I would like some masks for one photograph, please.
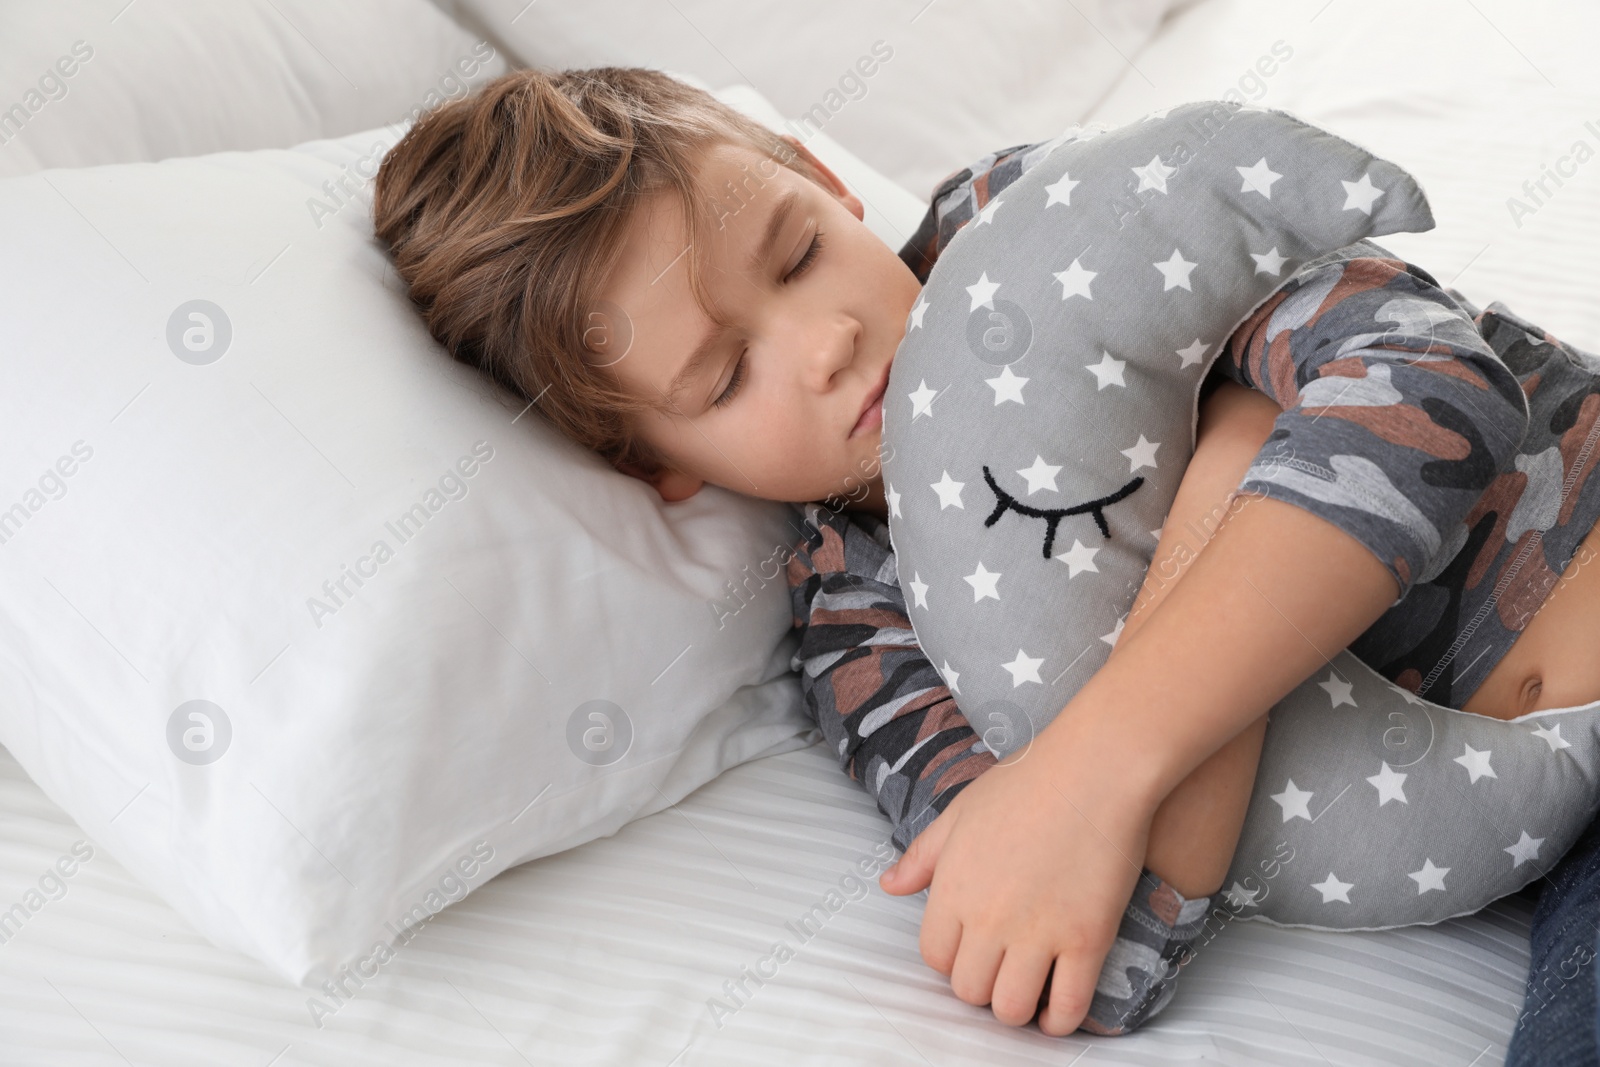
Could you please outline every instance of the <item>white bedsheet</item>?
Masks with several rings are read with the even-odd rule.
[[[1176,999],[1152,1025],[1123,1038],[1052,1037],[999,1025],[988,1011],[961,1003],[917,954],[919,898],[892,898],[879,891],[845,905],[805,941],[786,927],[820,901],[887,833],[887,822],[820,745],[739,766],[673,808],[631,824],[613,837],[506,872],[432,921],[318,1028],[306,1000],[247,958],[211,947],[103,853],[90,861],[0,949],[0,1064],[232,1067],[586,1064],[672,1067],[873,1063],[906,1067],[1094,1063],[1165,1065],[1203,1062],[1280,1067],[1377,1064],[1488,1065],[1501,1062],[1526,973],[1529,902],[1512,896],[1465,920],[1384,933],[1328,934],[1242,922],[1225,927],[1184,971]],[[7,756],[0,752],[0,906],[8,906],[82,835]],[[719,1028],[708,1003],[780,939],[796,953]]]
[[[1200,951],[1165,1014],[1128,1038],[1051,1037],[998,1025],[987,1010],[961,1004],[916,952],[921,901],[873,893],[844,907],[805,943],[784,926],[812,907],[887,834],[887,821],[816,746],[737,767],[674,808],[631,824],[615,836],[508,872],[438,917],[318,1028],[303,992],[287,988],[248,959],[214,949],[103,854],[90,861],[0,949],[0,1064],[274,1065],[569,1064],[646,1065],[781,1064],[1083,1064],[1450,1065],[1485,1067],[1502,1062],[1527,971],[1530,897],[1511,896],[1466,919],[1390,932],[1327,934],[1236,922]],[[1205,0],[1172,22],[1089,119],[1125,120],[1164,103],[1222,95],[1280,37],[1296,51],[1269,79],[1263,104],[1288,108],[1390,157],[1418,174],[1434,205],[1438,230],[1381,241],[1482,303],[1496,298],[1578,346],[1600,351],[1600,159],[1590,161],[1518,228],[1505,202],[1581,138],[1600,149],[1600,98],[1579,59],[1600,28],[1600,16],[1573,5],[1418,0],[1382,8],[1397,19],[1383,33],[1361,25],[1374,8],[1357,0]],[[9,908],[81,835],[4,754],[0,754],[0,909]],[[707,1001],[785,938],[797,955],[719,1028]]]

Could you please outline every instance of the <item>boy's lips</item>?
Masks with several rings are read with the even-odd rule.
[[[889,375],[890,365],[886,363],[876,384],[865,399],[857,421],[851,431],[849,437],[865,432],[874,426],[882,424],[882,401],[886,388]]]

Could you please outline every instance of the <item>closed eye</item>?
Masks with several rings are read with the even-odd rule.
[[[747,352],[741,354],[735,366],[733,374],[727,386],[719,396],[713,401],[714,405],[719,407],[724,406],[732,400],[743,383],[747,356]]]
[[[724,406],[732,400],[743,384],[746,367],[747,353],[742,353],[735,366],[733,375],[724,390],[713,402],[715,406]],[[814,264],[823,247],[823,232],[819,230],[814,236],[802,258],[784,279],[786,282],[800,276]]]
[[[1046,519],[1046,531],[1043,543],[1043,559],[1050,560],[1059,522],[1067,517],[1090,512],[1104,538],[1109,539],[1111,532],[1104,516],[1105,508],[1127,497],[1144,483],[1144,476],[1134,476],[1119,489],[1107,495],[1066,508],[1038,508],[1025,505],[997,484],[988,465],[984,464],[981,469],[986,482],[997,498],[996,507],[983,523],[985,528],[992,527],[1008,510],[1014,511],[1024,518],[1033,517]]]
[[[815,235],[802,258],[784,279],[787,282],[799,276],[812,266],[823,247],[823,232],[819,230]]]

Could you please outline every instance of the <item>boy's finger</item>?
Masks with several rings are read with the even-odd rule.
[[[997,939],[964,927],[963,935],[950,977],[951,991],[961,1000],[976,1007],[990,1004],[996,977],[1000,970],[1005,948]]]
[[[1050,977],[1048,1001],[1038,1020],[1040,1031],[1052,1036],[1064,1036],[1076,1030],[1088,1012],[1103,963],[1103,955],[1091,957],[1089,952],[1057,955]]]
[[[939,816],[914,839],[899,861],[880,876],[880,886],[890,895],[906,895],[919,892],[930,885],[945,840],[953,823],[947,819],[946,813]]]
[[[1034,946],[1014,943],[1007,948],[991,993],[990,1006],[997,1020],[1007,1025],[1022,1026],[1032,1020],[1042,1006],[1041,987],[1046,985],[1053,958],[1049,953]]]
[[[937,972],[948,977],[952,974],[964,933],[961,923],[942,914],[925,912],[919,936],[919,951],[925,963]]]

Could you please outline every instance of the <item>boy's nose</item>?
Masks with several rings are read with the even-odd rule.
[[[851,316],[822,324],[807,341],[812,350],[810,364],[816,387],[824,391],[836,385],[839,372],[847,369],[857,362],[860,355],[860,337],[862,330],[859,322]]]

